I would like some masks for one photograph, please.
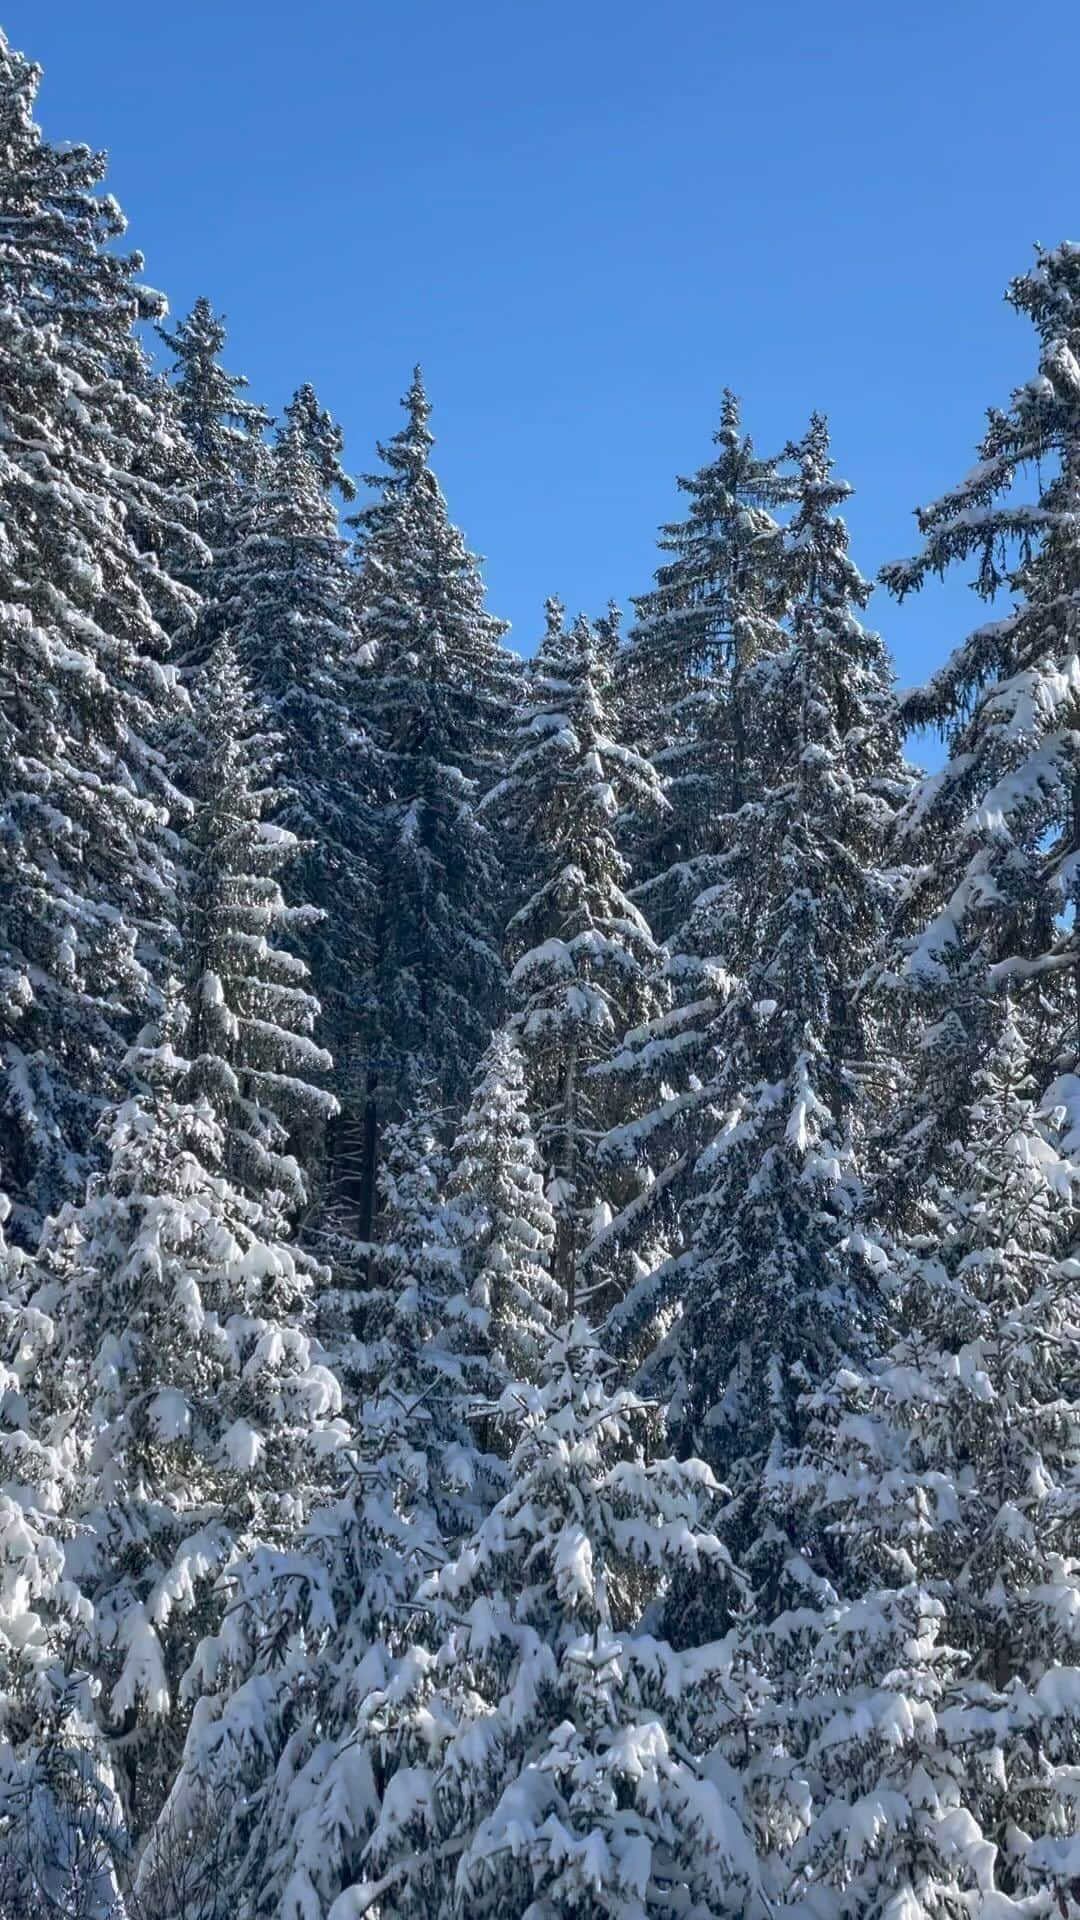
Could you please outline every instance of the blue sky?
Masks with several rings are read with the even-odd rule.
[[[182,9],[133,0],[10,0],[2,16],[10,38],[47,67],[39,114],[48,134],[107,146],[111,181],[148,268],[178,314],[202,291],[230,318],[233,362],[271,408],[309,378],[345,425],[351,467],[369,468],[374,438],[393,432],[412,361],[423,361],[436,410],[437,465],[455,517],[486,556],[491,602],[530,649],[547,592],[594,611],[649,584],[656,525],[676,507],[674,477],[706,459],[722,386],[741,391],[747,425],[766,448],[798,432],[812,406],[830,413],[839,468],[858,490],[850,514],[856,558],[866,573],[913,546],[912,512],[969,467],[985,410],[1032,370],[1032,336],[1000,297],[1035,242],[1080,237],[1080,145],[1070,79],[1080,58],[1080,9],[1073,0],[688,0],[343,0],[187,0]],[[958,581],[897,610],[882,594],[872,604],[906,684],[922,676],[969,625],[976,604]]]

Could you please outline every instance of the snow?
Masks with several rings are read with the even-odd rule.
[[[732,396],[625,645],[615,615],[570,620],[554,600],[533,662],[513,661],[431,468],[430,406],[418,372],[347,556],[338,507],[354,497],[337,423],[302,386],[276,429],[217,361],[226,335],[206,301],[164,338],[176,365],[160,383],[131,332],[161,301],[137,283],[93,154],[47,143],[32,121],[35,74],[0,40],[6,150],[0,513],[6,679],[0,842],[0,996],[4,1042],[0,1294],[0,1908],[43,1880],[55,1910],[121,1920],[118,1883],[138,1861],[133,1910],[196,1901],[163,1888],[177,1841],[224,1911],[278,1920],[449,1920],[450,1915],[604,1915],[1016,1920],[1074,1910],[1079,1880],[1080,1587],[1076,1535],[1080,1108],[1074,1050],[1080,417],[1080,248],[1042,252],[1008,297],[1035,329],[1034,373],[989,418],[976,465],[920,517],[921,553],[885,571],[899,593],[959,560],[1007,611],[976,626],[927,686],[898,704],[849,541],[822,416],[775,461],[755,455]],[[907,720],[945,733],[946,764],[919,780],[897,746]]]

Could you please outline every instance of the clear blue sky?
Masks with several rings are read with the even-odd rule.
[[[1069,0],[409,0],[185,0],[12,0],[0,14],[10,38],[47,67],[39,115],[50,136],[100,143],[148,273],[180,313],[204,290],[230,318],[233,363],[273,409],[307,378],[345,424],[351,467],[369,467],[373,440],[394,430],[412,362],[422,360],[436,408],[437,465],[455,517],[487,559],[491,601],[528,651],[547,592],[594,611],[649,584],[655,525],[675,508],[674,476],[706,458],[723,384],[741,391],[747,422],[763,447],[798,432],[812,406],[829,411],[839,467],[859,490],[850,514],[856,557],[865,572],[913,546],[912,512],[970,466],[984,411],[1033,369],[1032,337],[1000,297],[1035,242],[1080,237],[1080,149],[1074,79],[1080,60],[1080,6]],[[906,684],[920,677],[964,630],[976,605],[960,586],[927,592],[900,613],[880,594],[872,604]]]

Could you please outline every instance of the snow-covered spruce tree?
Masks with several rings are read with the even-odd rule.
[[[502,979],[498,950],[504,887],[493,823],[480,818],[479,803],[501,769],[516,695],[516,661],[500,644],[506,626],[486,611],[479,563],[449,519],[446,503],[431,466],[430,408],[418,369],[405,400],[407,424],[379,450],[386,471],[367,479],[378,493],[357,515],[357,576],[354,597],[359,636],[361,713],[379,748],[379,862],[366,994],[352,1046],[358,1088],[363,1081],[364,1112],[357,1191],[362,1233],[370,1234],[380,1126],[407,1111],[414,1088],[437,1076],[451,1114],[465,1103],[474,1065],[501,1011]]]
[[[733,1775],[710,1767],[695,1736],[732,1690],[731,1652],[724,1643],[680,1656],[642,1626],[643,1611],[680,1561],[692,1562],[719,1584],[737,1584],[730,1561],[709,1526],[718,1490],[702,1463],[649,1459],[648,1431],[655,1418],[631,1393],[611,1389],[608,1366],[580,1316],[551,1340],[538,1386],[509,1388],[503,1407],[521,1431],[510,1465],[510,1489],[453,1561],[429,1577],[424,1603],[448,1628],[437,1656],[415,1664],[408,1692],[370,1694],[363,1706],[368,1739],[398,1757],[364,1861],[365,1878],[336,1901],[331,1920],[451,1920],[567,1914],[635,1920],[764,1913]]]
[[[0,679],[0,1042],[4,1071],[0,1135],[17,1233],[79,1188],[90,1136],[127,1044],[123,1029],[149,1002],[171,881],[161,827],[173,798],[163,761],[145,742],[173,696],[162,619],[175,631],[194,609],[157,563],[165,527],[178,540],[188,509],[154,480],[145,451],[154,447],[164,468],[175,436],[162,388],[138,375],[133,324],[161,313],[163,300],[138,284],[141,258],[112,250],[124,222],[114,202],[95,193],[104,161],[84,147],[45,142],[31,116],[40,72],[0,38],[0,233]]]
[[[607,1085],[590,1070],[610,1052],[614,1038],[656,1012],[657,951],[647,924],[626,893],[628,870],[615,838],[621,803],[663,811],[659,781],[649,761],[617,740],[611,717],[612,650],[583,615],[567,631],[560,602],[547,605],[547,631],[529,674],[510,767],[488,802],[509,836],[532,849],[532,888],[509,920],[506,939],[515,1030],[526,1064],[529,1104],[556,1223],[553,1277],[572,1314],[579,1254],[591,1231],[602,1195],[593,1161],[594,1143],[610,1116],[605,1106]]]
[[[323,490],[328,497],[338,496],[347,504],[356,499],[356,485],[343,467],[344,437],[341,427],[321,404],[311,383],[302,383],[285,409],[285,434],[291,436],[313,466]]]
[[[177,556],[173,566],[199,591],[201,606],[195,633],[185,650],[185,658],[204,659],[221,627],[220,571],[245,491],[257,485],[266,472],[267,452],[264,437],[270,418],[264,409],[245,398],[246,378],[227,372],[219,359],[227,338],[224,320],[214,312],[207,297],[198,298],[189,314],[170,330],[159,324],[159,334],[174,356],[171,378],[177,414],[195,465],[189,486],[195,502],[197,527],[206,551],[185,569],[183,556]]]
[[[810,1792],[809,1816],[792,1858],[797,1886],[841,1889],[840,1913],[879,1912],[889,1889],[909,1888],[911,1913],[1005,1911],[1078,1913],[1075,1772],[1080,1756],[1080,1639],[1076,1622],[1079,1423],[1073,1389],[1080,1353],[1074,1250],[1080,1197],[1075,1157],[1076,1080],[1059,1081],[1040,1106],[1027,1078],[1025,1037],[1007,1004],[998,1046],[976,1074],[965,1139],[954,1141],[923,1200],[922,1231],[899,1250],[891,1342],[876,1358],[846,1369],[809,1398],[807,1442],[785,1478],[803,1527],[802,1605],[773,1624],[773,1659],[796,1683],[782,1738]]]
[[[245,376],[228,373],[219,360],[228,338],[223,317],[216,314],[206,296],[199,297],[188,315],[171,330],[162,325],[157,329],[174,356],[171,377],[181,423],[198,463],[202,499],[210,518],[199,530],[216,547],[217,518],[211,505],[216,492],[222,508],[239,487],[257,478],[263,463],[263,437],[270,421],[265,409],[243,397],[248,384]]]
[[[693,498],[688,520],[664,530],[663,545],[675,556],[659,569],[653,591],[638,602],[639,617],[619,666],[619,683],[630,722],[654,747],[670,813],[652,828],[630,811],[621,830],[631,850],[636,883],[632,896],[666,939],[657,982],[660,1016],[622,1034],[604,1067],[616,1124],[600,1147],[616,1204],[615,1217],[586,1250],[590,1272],[612,1271],[623,1287],[662,1267],[667,1253],[685,1250],[696,1150],[706,1136],[715,1063],[712,1032],[732,983],[736,954],[745,945],[746,814],[772,776],[762,757],[757,663],[786,650],[797,577],[777,516],[795,497],[791,447],[777,458],[761,459],[742,433],[737,400],[726,394],[715,460],[684,485]],[[627,1199],[626,1167],[639,1170]]]
[[[992,409],[977,465],[960,485],[917,515],[925,544],[916,558],[884,568],[882,578],[900,596],[958,561],[977,559],[976,589],[988,602],[1006,594],[1013,606],[976,629],[928,684],[904,704],[907,724],[938,727],[949,741],[947,764],[916,792],[903,823],[915,868],[907,918],[911,940],[905,971],[927,994],[940,984],[954,1020],[964,1015],[947,977],[967,960],[990,986],[1028,984],[1043,999],[1040,1044],[1048,1058],[1077,1051],[1074,985],[1077,951],[1075,912],[1080,845],[1080,738],[1077,653],[1080,560],[1075,518],[1080,497],[1080,247],[1068,245],[1038,255],[1034,268],[1011,283],[1007,298],[1034,325],[1038,336],[1038,368],[1003,410]]]
[[[367,1400],[382,1401],[386,1420],[400,1419],[404,1436],[424,1461],[425,1490],[436,1514],[439,1538],[450,1543],[460,1538],[484,1507],[487,1477],[469,1422],[476,1397],[474,1346],[479,1330],[458,1322],[463,1291],[462,1224],[449,1200],[450,1160],[441,1138],[446,1121],[429,1090],[422,1090],[413,1114],[386,1130],[380,1176],[380,1228],[373,1266],[376,1290],[360,1302],[361,1353],[367,1372]]]
[[[793,497],[794,484],[777,459],[759,457],[742,429],[738,399],[729,390],[724,396],[714,458],[691,478],[678,480],[690,503],[686,518],[661,529],[660,546],[666,557],[656,571],[654,588],[635,600],[637,618],[619,665],[618,687],[627,723],[661,775],[670,807],[665,816],[634,820],[632,852],[638,898],[660,937],[672,936],[704,882],[700,864],[717,852],[716,827],[740,801],[742,706],[730,698],[744,669],[774,642],[776,609],[782,599],[778,510]]]
[[[171,1847],[208,1805],[222,1808],[225,1902],[221,1912],[258,1920],[309,1920],[356,1880],[393,1760],[380,1756],[366,1736],[363,1714],[370,1693],[391,1698],[407,1686],[434,1630],[416,1603],[418,1588],[490,1506],[494,1463],[480,1456],[468,1422],[482,1368],[468,1357],[452,1307],[462,1287],[456,1221],[444,1197],[446,1166],[436,1115],[422,1103],[414,1117],[387,1130],[382,1171],[381,1240],[368,1272],[349,1291],[345,1272],[320,1289],[319,1323],[344,1390],[344,1411],[351,1428],[350,1476],[339,1494],[314,1511],[304,1537],[288,1553],[264,1551],[233,1569],[235,1596],[220,1629],[203,1643],[197,1662],[200,1697],[177,1780],[139,1883],[147,1902],[162,1899]]]
[[[192,736],[193,812],[187,851],[184,946],[190,1012],[186,1048],[192,1063],[192,1087],[208,1097],[226,1134],[226,1162],[230,1176],[257,1202],[276,1230],[300,1213],[308,1196],[307,1172],[336,1103],[325,1087],[331,1059],[312,1037],[320,1013],[304,962],[279,941],[305,933],[315,913],[311,907],[286,905],[278,874],[297,857],[296,836],[267,818],[278,795],[260,782],[273,775],[274,745],[260,730],[263,717],[252,705],[245,677],[228,642],[221,640],[194,682]]]
[[[289,1544],[300,1536],[319,1481],[320,1459],[345,1445],[340,1389],[311,1338],[318,1270],[294,1249],[265,1233],[263,1209],[233,1186],[226,1171],[227,1135],[208,1100],[188,1098],[187,1065],[166,1043],[141,1046],[132,1060],[141,1088],[110,1117],[108,1168],[93,1178],[84,1204],[63,1210],[48,1226],[42,1249],[43,1283],[34,1302],[57,1327],[50,1366],[35,1383],[39,1420],[50,1414],[56,1432],[70,1434],[75,1456],[64,1518],[73,1533],[64,1550],[67,1576],[94,1607],[81,1650],[100,1689],[100,1718],[118,1773],[133,1834],[144,1835],[168,1791],[183,1740],[185,1683],[197,1647],[232,1602],[230,1566],[256,1543]]]
[[[556,1220],[545,1190],[541,1159],[528,1110],[524,1061],[513,1032],[504,1027],[495,1034],[481,1061],[472,1100],[450,1154],[450,1175],[447,1185],[453,1232],[461,1251],[461,1291],[450,1301],[449,1313],[460,1321],[457,1331],[465,1351],[474,1353],[479,1370],[472,1384],[477,1397],[495,1402],[510,1382],[535,1379],[553,1328],[565,1319],[565,1303],[549,1272]]]
[[[787,648],[749,670],[747,688],[757,713],[755,796],[732,821],[732,884],[699,901],[696,913],[723,917],[713,949],[727,953],[737,979],[707,1026],[705,1103],[696,1119],[710,1119],[710,1138],[695,1142],[694,1174],[699,1196],[693,1241],[624,1305],[624,1319],[649,1315],[667,1293],[679,1308],[676,1323],[651,1357],[645,1377],[666,1385],[672,1434],[680,1453],[702,1453],[733,1488],[729,1523],[763,1593],[770,1594],[783,1566],[782,1540],[763,1509],[771,1474],[798,1438],[798,1396],[860,1346],[872,1319],[875,1288],[863,1228],[863,1068],[874,1037],[856,990],[879,948],[894,892],[883,859],[895,805],[906,789],[888,659],[881,641],[858,619],[871,591],[848,556],[846,528],[835,512],[850,490],[832,477],[825,424],[817,418],[800,450],[800,495],[786,542],[801,583]]]
[[[772,1842],[783,1896],[773,1909],[806,1920],[938,1920],[944,1915],[1031,1916],[1044,1908],[998,1902],[994,1889],[994,1853],[970,1808],[970,1758],[950,1735],[950,1695],[960,1660],[948,1642],[941,1603],[926,1584],[898,1582],[890,1589],[843,1602],[822,1586],[816,1608],[789,1609],[770,1625],[771,1657],[780,1659],[775,1711],[759,1716],[752,1734],[761,1751],[746,1775],[747,1798],[762,1833]]]
[[[42,1373],[51,1366],[59,1332],[52,1315],[37,1304],[41,1276],[30,1257],[6,1245],[0,1229],[0,1913],[13,1920],[48,1911],[111,1920],[119,1910],[116,1868],[128,1849],[112,1768],[97,1729],[93,1686],[76,1658],[76,1642],[92,1617],[90,1606],[66,1575],[64,1551],[77,1451],[76,1438],[64,1424],[44,1418],[34,1389]]]
[[[321,1034],[336,1065],[333,1084],[348,1124],[351,1045],[367,1006],[365,981],[374,908],[370,754],[367,738],[356,722],[355,634],[349,606],[350,576],[330,489],[350,499],[353,489],[339,463],[341,433],[306,386],[289,403],[260,486],[248,493],[237,522],[219,590],[231,641],[276,743],[279,796],[273,820],[298,838],[292,885],[295,896],[317,911],[304,930],[303,948],[322,1009]],[[342,1168],[333,1166],[328,1183],[339,1184]]]

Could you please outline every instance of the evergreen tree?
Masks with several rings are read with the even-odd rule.
[[[342,1391],[314,1342],[317,1267],[282,1237],[305,1197],[304,1177],[291,1145],[328,1107],[309,1075],[327,1064],[309,1036],[318,1010],[302,962],[273,943],[276,932],[305,917],[285,907],[275,873],[294,845],[291,834],[263,818],[271,796],[252,783],[252,719],[242,676],[223,642],[197,683],[196,728],[204,753],[188,841],[183,944],[187,996],[171,1018],[183,1026],[191,1060],[177,1058],[166,1043],[139,1055],[142,1091],[113,1115],[109,1164],[79,1208],[67,1208],[49,1228],[41,1300],[64,1330],[55,1378],[42,1384],[43,1416],[77,1435],[78,1459],[65,1523],[75,1529],[67,1560],[78,1589],[95,1601],[85,1652],[100,1685],[102,1722],[121,1767],[125,1803],[136,1832],[145,1834],[170,1788],[187,1718],[184,1691],[199,1692],[196,1652],[231,1600],[232,1569],[268,1543],[296,1545],[314,1505],[324,1500],[348,1431],[338,1419]]]
[[[1077,1415],[1071,1388],[1078,1361],[1074,1258],[1078,1195],[1075,1160],[1076,1084],[1070,1075],[1039,1109],[1026,1077],[1026,1042],[1013,1017],[1006,1018],[998,1047],[977,1075],[966,1141],[956,1140],[924,1203],[922,1232],[901,1251],[892,1340],[880,1355],[839,1375],[812,1399],[807,1443],[788,1480],[808,1551],[802,1610],[777,1626],[789,1681],[794,1679],[797,1758],[813,1785],[812,1814],[794,1860],[798,1875],[843,1887],[842,1913],[877,1912],[878,1885],[913,1887],[912,1913],[948,1911],[945,1889],[977,1911],[994,1911],[993,1898],[1076,1913],[1076,1803],[1072,1784],[1080,1751],[1076,1613]]]
[[[284,438],[291,439],[313,466],[323,491],[329,497],[338,496],[348,504],[356,499],[356,486],[343,467],[344,437],[342,430],[331,414],[321,406],[311,383],[302,383],[286,407]]]
[[[682,485],[692,498],[688,519],[663,529],[662,547],[673,556],[658,569],[654,590],[637,601],[638,619],[619,668],[623,700],[652,749],[669,809],[652,828],[631,813],[624,826],[638,880],[633,894],[665,939],[655,985],[659,1014],[620,1035],[603,1068],[615,1123],[599,1147],[617,1210],[585,1251],[590,1272],[610,1271],[625,1289],[667,1269],[667,1255],[685,1252],[689,1208],[698,1196],[695,1162],[713,1114],[714,1035],[745,942],[749,812],[773,778],[761,745],[762,662],[786,651],[798,572],[777,515],[795,498],[791,447],[778,458],[762,459],[742,432],[738,401],[726,392],[715,459]],[[638,1170],[627,1195],[627,1168]]]
[[[162,826],[176,799],[167,766],[147,742],[174,695],[164,636],[193,616],[193,602],[163,572],[157,555],[166,529],[178,541],[187,510],[156,478],[169,466],[177,439],[163,390],[149,380],[131,329],[162,311],[162,299],[140,285],[141,257],[112,249],[124,225],[114,202],[95,193],[105,163],[84,146],[48,144],[31,118],[39,71],[0,40],[0,225],[6,237],[0,267],[0,678],[0,1040],[5,1068],[0,1133],[16,1228],[23,1234],[52,1206],[78,1191],[101,1102],[109,1097],[134,1022],[152,1001],[173,880]]]
[[[198,530],[205,548],[200,561],[184,570],[184,556],[178,554],[172,563],[200,593],[202,603],[196,631],[185,653],[203,661],[221,628],[220,573],[233,527],[245,494],[265,477],[267,455],[264,437],[270,418],[264,409],[244,398],[247,380],[224,369],[219,358],[228,337],[223,319],[214,312],[207,297],[198,298],[189,314],[171,331],[159,324],[158,332],[175,357],[171,372],[177,414],[195,465],[190,485],[195,499]]]
[[[449,1158],[440,1138],[444,1118],[426,1095],[408,1119],[387,1130],[380,1180],[380,1233],[374,1259],[375,1291],[363,1299],[360,1320],[369,1395],[382,1403],[384,1419],[403,1421],[403,1435],[422,1461],[425,1490],[437,1517],[437,1536],[445,1543],[461,1537],[484,1502],[484,1471],[468,1422],[472,1410],[471,1341],[451,1338],[451,1307],[462,1295],[461,1224],[447,1198]]]
[[[228,1171],[279,1229],[286,1218],[299,1214],[307,1198],[304,1160],[310,1161],[335,1102],[321,1084],[331,1069],[329,1057],[312,1039],[319,1011],[303,961],[277,941],[306,932],[316,910],[286,905],[277,875],[298,854],[296,836],[267,818],[278,796],[255,782],[255,757],[260,757],[264,774],[272,767],[272,750],[249,698],[245,678],[228,643],[221,641],[195,685],[192,763],[195,780],[186,895],[185,949],[190,1017],[187,1041],[195,1086],[209,1098],[225,1131]]]
[[[782,599],[778,510],[793,497],[794,487],[775,459],[759,457],[742,429],[738,399],[725,391],[714,458],[679,486],[690,497],[687,518],[661,529],[660,550],[668,556],[658,567],[653,588],[635,600],[637,618],[620,665],[620,695],[643,747],[662,777],[669,810],[635,822],[634,864],[638,882],[636,895],[662,938],[674,934],[704,883],[704,868],[716,851],[716,825],[740,803],[743,709],[733,695],[746,668],[774,642],[776,608]]]
[[[273,820],[297,838],[293,891],[313,911],[303,928],[303,946],[323,1012],[320,1032],[335,1063],[334,1094],[347,1119],[350,1108],[350,1065],[354,1031],[363,1016],[373,903],[373,828],[369,742],[358,722],[350,580],[330,487],[349,499],[353,490],[339,463],[341,433],[306,386],[292,399],[269,457],[267,476],[241,511],[220,590],[232,644],[277,747],[281,789]],[[330,1182],[341,1184],[344,1144],[336,1139]],[[324,1159],[325,1143],[312,1147],[312,1165]]]
[[[77,1640],[92,1618],[91,1608],[66,1574],[64,1547],[78,1441],[70,1429],[36,1419],[35,1383],[52,1364],[60,1333],[54,1317],[37,1304],[41,1278],[34,1261],[0,1239],[0,1911],[14,1920],[39,1911],[81,1914],[88,1920],[102,1920],[118,1911],[117,1865],[126,1851],[127,1841],[112,1769],[96,1728],[94,1687],[76,1659]]]
[[[959,1658],[944,1636],[943,1609],[928,1586],[915,1582],[848,1602],[820,1594],[818,1608],[793,1609],[771,1624],[773,1651],[780,1651],[784,1679],[775,1713],[755,1726],[755,1742],[769,1749],[764,1771],[772,1793],[764,1828],[779,1837],[784,1899],[777,1911],[820,1920],[934,1920],[952,1914],[1028,1914],[1027,1905],[1001,1904],[994,1888],[993,1852],[970,1809],[969,1759],[953,1737],[951,1695]],[[747,1797],[753,1802],[756,1779],[752,1771]]]
[[[368,1739],[394,1748],[402,1758],[385,1792],[365,1859],[368,1879],[335,1902],[333,1920],[367,1914],[395,1919],[571,1913],[631,1920],[671,1920],[676,1913],[762,1915],[753,1853],[741,1820],[737,1788],[723,1769],[713,1778],[695,1741],[695,1715],[731,1689],[730,1650],[718,1645],[689,1660],[653,1638],[641,1625],[643,1607],[680,1561],[691,1561],[727,1584],[736,1577],[708,1522],[717,1489],[702,1464],[647,1459],[648,1412],[630,1393],[613,1391],[592,1337],[580,1317],[551,1341],[539,1386],[509,1388],[503,1406],[520,1427],[508,1492],[459,1555],[425,1583],[426,1605],[450,1620],[439,1655],[416,1666],[410,1696],[370,1695],[364,1706]]]
[[[215,313],[208,298],[200,296],[187,316],[171,332],[163,325],[157,330],[176,358],[171,370],[179,415],[210,499],[216,490],[224,503],[239,486],[256,478],[262,466],[262,440],[270,419],[264,408],[243,398],[248,382],[244,376],[231,374],[222,366],[219,357],[228,339],[224,319]]]
[[[696,910],[737,977],[708,1025],[707,1082],[692,1095],[698,1124],[709,1119],[711,1138],[693,1140],[694,1171],[700,1197],[693,1240],[628,1301],[623,1317],[648,1319],[666,1297],[678,1305],[677,1321],[653,1353],[647,1377],[667,1381],[672,1432],[682,1452],[702,1452],[733,1487],[729,1523],[764,1593],[773,1592],[785,1559],[784,1533],[769,1520],[770,1474],[797,1439],[799,1390],[826,1377],[867,1336],[874,1310],[873,1259],[864,1194],[864,1065],[875,1044],[872,1022],[857,989],[879,947],[892,903],[892,877],[883,862],[894,807],[906,788],[889,667],[882,643],[858,619],[870,591],[848,556],[846,529],[835,511],[850,490],[832,477],[824,422],[816,419],[801,449],[800,499],[786,540],[800,583],[788,648],[759,662],[748,682],[758,714],[756,797],[732,822],[732,885],[704,897]],[[649,1140],[651,1116],[636,1131]]]
[[[964,1019],[962,1003],[949,989],[949,975],[971,962],[984,987],[1028,983],[1029,998],[1042,1000],[1043,1053],[1076,1052],[1076,1019],[1072,981],[1076,963],[1075,901],[1080,843],[1080,746],[1075,693],[1077,545],[1074,522],[1080,477],[1080,248],[1068,244],[1039,256],[1033,269],[1013,282],[1006,297],[1037,329],[1039,366],[1004,410],[992,409],[977,465],[962,483],[917,516],[925,544],[916,558],[884,568],[882,578],[900,596],[960,560],[977,559],[976,589],[988,602],[1007,594],[1013,607],[978,627],[904,709],[908,724],[940,728],[950,745],[945,767],[917,791],[903,821],[915,869],[907,922],[910,938],[905,970],[929,999],[940,986],[953,1019]]]
[[[512,1032],[505,1028],[496,1033],[481,1062],[473,1098],[452,1150],[447,1195],[462,1256],[461,1290],[449,1307],[460,1315],[459,1337],[476,1350],[479,1373],[473,1385],[478,1398],[496,1401],[511,1381],[535,1379],[551,1330],[565,1317],[565,1306],[550,1276],[549,1263],[555,1237],[555,1219],[545,1192],[541,1161],[528,1112],[524,1061]]]
[[[613,1038],[655,1011],[654,976],[658,954],[646,921],[624,891],[629,872],[615,840],[620,798],[662,809],[660,785],[650,763],[617,740],[610,718],[611,655],[583,615],[566,632],[561,604],[549,600],[547,631],[529,678],[511,765],[491,800],[520,842],[533,848],[535,886],[509,919],[507,937],[516,1028],[526,1062],[530,1101],[556,1223],[553,1276],[572,1311],[579,1254],[589,1235],[601,1195],[593,1162],[593,1145],[603,1123],[605,1085],[590,1070],[610,1052]]]
[[[65,1553],[67,1575],[94,1604],[84,1652],[100,1686],[102,1723],[122,1773],[129,1818],[136,1833],[144,1833],[168,1791],[184,1733],[181,1700],[199,1641],[229,1605],[229,1567],[254,1541],[290,1541],[303,1526],[321,1453],[345,1443],[339,1387],[312,1341],[313,1295],[319,1272],[293,1248],[264,1236],[260,1207],[233,1187],[225,1170],[226,1136],[208,1101],[186,1098],[185,1063],[165,1044],[142,1048],[135,1059],[143,1087],[111,1119],[108,1169],[92,1181],[85,1202],[51,1222],[43,1248],[44,1285],[36,1302],[59,1329],[52,1368],[35,1384],[39,1418],[74,1436],[73,1486],[63,1517],[73,1534]]]
[[[379,802],[375,914],[363,1005],[358,1005],[351,1078],[363,1100],[357,1193],[363,1235],[371,1234],[379,1126],[408,1108],[414,1089],[437,1076],[451,1112],[466,1100],[470,1075],[500,1010],[503,985],[497,937],[504,890],[494,829],[478,808],[501,769],[515,693],[515,662],[500,644],[506,626],[486,611],[479,565],[451,520],[430,463],[429,405],[418,369],[404,402],[407,424],[379,450],[386,471],[368,479],[377,496],[356,515],[358,541],[355,597],[363,713],[379,751],[375,783]]]
[[[382,1174],[382,1239],[364,1279],[343,1269],[319,1293],[319,1325],[343,1388],[351,1473],[311,1513],[308,1526],[287,1551],[261,1551],[233,1568],[234,1597],[220,1628],[205,1640],[197,1658],[200,1698],[174,1787],[139,1882],[146,1901],[162,1899],[172,1840],[212,1807],[222,1810],[222,1914],[240,1913],[247,1920],[300,1920],[324,1912],[358,1874],[389,1774],[361,1730],[366,1702],[405,1687],[426,1643],[416,1599],[418,1588],[484,1510],[490,1472],[469,1431],[472,1368],[463,1364],[447,1317],[461,1276],[453,1214],[443,1198],[445,1163],[432,1114],[424,1109],[388,1132]]]

